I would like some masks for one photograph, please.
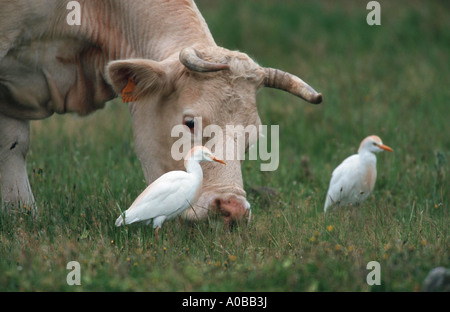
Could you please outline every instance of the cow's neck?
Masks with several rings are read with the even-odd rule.
[[[171,57],[176,58],[180,50],[191,45],[198,48],[216,45],[203,18],[192,0],[79,0],[81,11],[81,25],[68,25],[67,20],[68,15],[73,12],[66,8],[66,2],[47,0],[46,5],[31,2],[35,7],[30,8],[28,14],[37,14],[41,22],[35,29],[28,29],[22,36],[22,42],[29,42],[28,47],[35,41],[43,53],[53,53],[52,57],[43,60],[41,73],[32,72],[31,75],[38,75],[50,88],[43,91],[41,98],[50,100],[33,104],[25,103],[20,104],[32,106],[28,113],[28,118],[38,119],[47,117],[55,112],[60,113],[75,112],[81,115],[85,115],[103,107],[105,102],[113,99],[115,95],[110,85],[106,82],[104,70],[107,64],[114,60],[134,58],[143,58],[159,61]],[[30,59],[34,61],[36,52],[29,47]],[[61,71],[66,71],[66,75],[62,78]],[[40,12],[46,7],[45,13]]]
[[[145,58],[159,61],[187,46],[210,46],[215,44],[210,32],[204,20],[193,1],[189,0],[153,1],[140,0],[136,1],[115,0],[109,1],[90,1],[79,1],[81,5],[82,21],[80,26],[54,25],[54,29],[61,29],[67,35],[73,35],[77,38],[83,37],[102,49],[109,61],[118,59],[137,58]],[[62,12],[67,15],[67,9]],[[61,24],[61,19],[57,19]]]
[[[67,9],[68,1],[40,0],[42,1],[24,0],[17,2],[17,7],[22,9],[20,18],[17,22],[17,26],[10,22],[5,27],[8,31],[0,48],[0,62],[6,66],[8,73],[12,78],[7,87],[13,101],[6,103],[1,102],[0,111],[7,111],[8,115],[20,118],[39,119],[45,118],[56,112],[60,114],[71,112],[85,115],[103,107],[105,102],[114,98],[115,94],[110,85],[106,82],[104,70],[108,62],[121,59],[142,58],[160,61],[170,56],[177,57],[177,53],[184,47],[193,46],[198,48],[216,45],[204,20],[192,0],[79,0],[74,2],[80,4],[81,25],[69,25],[68,18],[72,13],[77,14],[77,9]],[[35,81],[35,85],[48,87],[35,88],[33,96],[29,95],[30,87],[22,81]]]

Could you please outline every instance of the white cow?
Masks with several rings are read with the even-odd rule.
[[[189,0],[79,0],[80,25],[69,25],[68,15],[78,13],[65,0],[0,0],[0,181],[3,206],[14,206],[18,204],[35,205],[26,170],[26,157],[29,146],[29,121],[46,118],[54,114],[74,113],[86,115],[99,108],[122,92],[130,80],[135,80],[130,95],[133,101],[128,104],[132,118],[137,157],[141,162],[147,183],[151,183],[165,172],[182,168],[183,160],[177,161],[168,156],[175,139],[171,137],[171,129],[178,124],[186,124],[185,132],[195,130],[194,117],[202,117],[202,125],[215,124],[223,128],[224,142],[230,140],[225,131],[225,125],[259,126],[260,122],[255,101],[255,93],[263,86],[283,89],[313,103],[321,103],[321,96],[299,78],[279,70],[261,67],[245,54],[228,50],[217,46],[204,20],[193,1]],[[249,206],[243,186],[240,160],[227,160],[228,166],[204,165],[204,182],[201,195],[194,210],[187,211],[185,217],[191,219],[205,217],[210,209],[220,212],[227,222],[243,217]]]

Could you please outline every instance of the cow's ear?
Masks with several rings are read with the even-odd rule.
[[[124,95],[124,89],[128,96],[134,100],[137,100],[148,93],[152,93],[163,92],[167,83],[167,74],[161,63],[150,60],[142,59],[131,59],[129,60],[125,60],[113,61],[108,64],[106,68],[106,77],[108,81],[113,87],[115,92],[120,95]]]

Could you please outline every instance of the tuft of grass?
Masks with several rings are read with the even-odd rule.
[[[39,219],[32,219],[29,215],[1,213],[0,219],[0,291],[416,291],[432,267],[449,266],[449,206],[448,161],[450,156],[449,87],[450,67],[448,63],[450,48],[448,5],[442,2],[402,1],[381,1],[382,25],[369,27],[364,21],[368,12],[361,1],[287,1],[280,3],[259,0],[214,2],[202,0],[197,2],[219,45],[248,52],[263,66],[277,67],[300,76],[324,95],[324,104],[312,106],[278,90],[262,90],[258,95],[258,110],[264,125],[280,125],[280,166],[275,172],[259,172],[260,161],[244,161],[242,170],[253,219],[249,226],[240,223],[231,231],[224,229],[222,221],[212,216],[203,223],[178,225],[176,221],[165,223],[160,241],[155,241],[151,227],[135,226],[116,228],[114,222],[120,211],[128,207],[145,187],[141,166],[135,155],[130,119],[126,106],[116,102],[86,118],[64,115],[32,123],[31,148],[28,158],[28,172],[39,210]],[[355,152],[361,139],[370,134],[377,134],[396,152],[378,155],[378,177],[374,192],[362,207],[323,214],[323,204],[332,170],[346,157]],[[68,261],[78,261],[81,266],[81,286],[69,286],[66,282]],[[378,261],[381,266],[381,286],[369,286],[366,282],[368,261]]]

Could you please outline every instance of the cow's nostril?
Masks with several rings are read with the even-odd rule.
[[[230,217],[230,213],[226,208],[225,210],[221,200],[220,199],[216,199],[215,202],[215,206],[216,212],[220,214],[224,217]]]
[[[221,201],[218,199],[216,200],[215,201],[215,208],[218,213],[222,213],[221,205]]]
[[[226,199],[221,199],[219,198],[214,201],[215,205],[216,212],[220,214],[225,218],[236,220],[245,217],[247,212],[246,206],[244,202],[233,197]]]

